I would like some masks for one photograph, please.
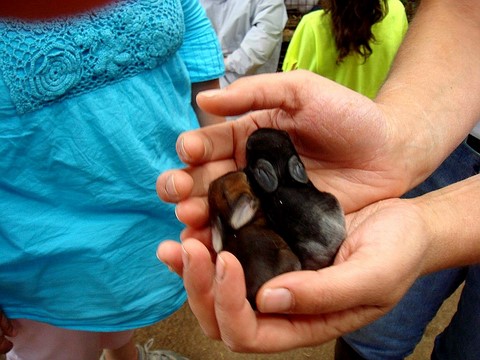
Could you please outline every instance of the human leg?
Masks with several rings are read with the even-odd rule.
[[[13,348],[7,355],[7,360],[62,360],[66,359],[75,360],[87,360],[98,359],[102,348],[102,338],[105,338],[106,333],[91,332],[65,329],[53,326],[45,323],[23,319],[15,320],[18,331],[18,335],[10,339],[13,343]],[[110,343],[116,345],[123,341],[128,341],[132,336],[133,332],[127,331],[128,332],[109,333]]]
[[[383,317],[371,324],[350,334],[345,335],[343,339],[361,356],[369,360],[395,360],[402,359],[411,353],[421,339],[427,325],[431,321],[446,298],[450,296],[464,280],[465,274],[465,269],[451,269],[419,278],[398,305]]]
[[[466,276],[465,284],[459,302],[457,311],[452,320],[445,330],[436,338],[432,358],[436,360],[447,360],[451,359],[466,360],[480,359],[480,311],[479,307],[480,303],[480,265],[469,267]]]
[[[109,360],[134,360],[138,359],[137,349],[134,342],[133,337],[134,331],[127,331],[129,332],[113,333],[100,333],[100,348],[104,349],[102,359]]]

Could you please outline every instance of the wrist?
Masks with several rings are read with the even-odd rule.
[[[412,199],[406,200],[410,205],[415,213],[417,214],[419,223],[423,231],[423,235],[419,238],[424,242],[426,250],[419,271],[421,275],[425,275],[441,269],[442,265],[440,255],[443,251],[439,249],[440,242],[438,240],[442,230],[438,224],[438,215],[435,211],[431,209],[431,202],[423,197],[419,197]]]
[[[425,230],[424,240],[426,241],[427,249],[421,272],[425,274],[445,269],[473,264],[480,262],[480,225],[478,220],[480,216],[480,210],[475,199],[480,198],[480,174],[465,180],[407,201],[414,207]]]
[[[431,122],[426,119],[420,119],[418,113],[422,113],[420,108],[415,109],[416,105],[408,105],[411,101],[402,98],[396,94],[387,94],[375,100],[386,121],[387,134],[386,141],[388,145],[386,148],[385,153],[392,165],[396,169],[400,186],[398,191],[394,196],[401,196],[413,188],[427,178],[439,164],[441,160],[436,158],[439,152],[434,150],[442,147],[434,135],[433,123],[430,127]],[[411,119],[415,119],[416,124],[410,124]]]

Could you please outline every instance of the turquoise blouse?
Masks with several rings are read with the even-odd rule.
[[[10,318],[27,318],[66,328],[94,331],[117,331],[150,325],[168,316],[182,305],[186,298],[181,279],[155,258],[156,247],[163,239],[178,239],[182,227],[175,217],[173,206],[159,201],[155,191],[155,180],[162,170],[182,166],[175,153],[175,140],[181,132],[199,126],[191,105],[191,83],[214,79],[223,75],[223,61],[216,35],[197,0],[124,0],[97,11],[72,18],[30,23],[9,19],[0,19],[0,306]]]

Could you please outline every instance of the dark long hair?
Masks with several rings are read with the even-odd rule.
[[[363,56],[365,60],[369,57],[372,52],[370,43],[376,41],[371,29],[373,25],[383,19],[388,10],[388,5],[386,0],[331,0],[324,3],[325,12],[331,14],[336,45],[338,52],[337,63],[342,62],[344,58],[352,52],[355,52]]]

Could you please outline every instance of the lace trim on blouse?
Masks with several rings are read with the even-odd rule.
[[[98,11],[87,13],[71,18],[64,18],[48,21],[29,22],[11,19],[0,21],[0,68],[18,112],[24,113],[36,110],[61,99],[72,97],[121,80],[161,65],[181,46],[185,29],[182,8],[180,0],[124,0],[108,6]]]

